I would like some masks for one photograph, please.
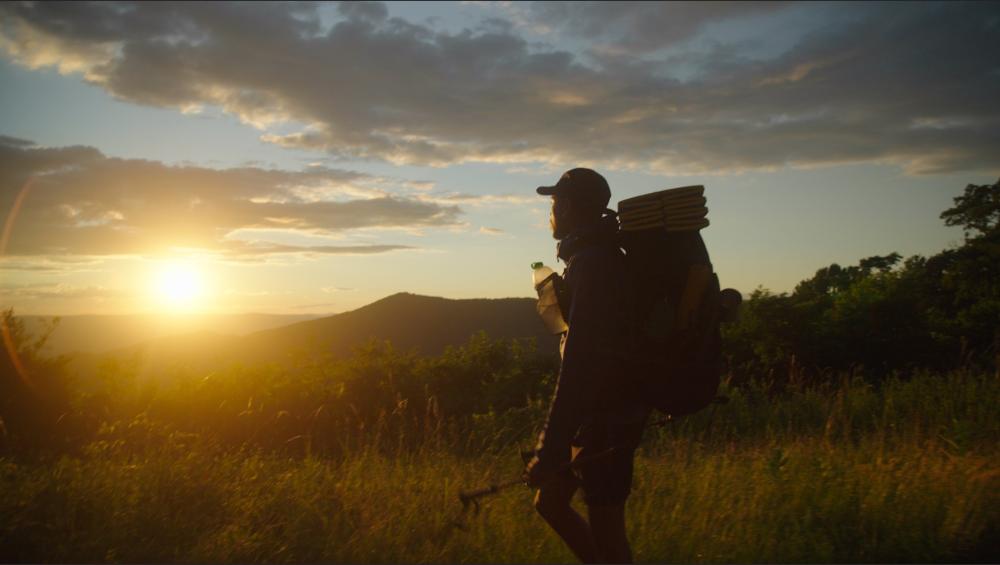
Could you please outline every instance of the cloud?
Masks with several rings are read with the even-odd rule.
[[[97,271],[101,261],[69,257],[0,257],[0,272],[30,272],[62,274]]]
[[[418,195],[418,198],[422,201],[446,204],[466,204],[474,206],[503,204],[512,205],[539,204],[539,202],[546,203],[546,201],[540,198],[533,193],[528,195],[522,194],[480,194],[458,193],[434,194]]]
[[[335,293],[352,291],[356,290],[355,288],[345,287],[331,286],[327,286],[320,289],[324,293],[330,294]]]
[[[533,20],[568,35],[591,39],[600,38],[609,42],[612,49],[617,52],[643,53],[677,44],[695,37],[707,24],[772,12],[790,4],[786,2],[640,2],[618,1],[602,2],[534,2],[530,4],[530,12]]]
[[[290,294],[290,292],[275,293],[271,291],[259,290],[251,291],[229,288],[224,290],[222,294],[226,296],[237,297],[253,297],[272,296],[276,294]]]
[[[498,228],[492,227],[481,226],[479,230],[480,233],[488,235],[502,235],[505,233],[504,230]]]
[[[272,254],[372,254],[412,248],[396,244],[372,244],[300,245],[286,241],[246,237],[247,233],[272,231],[299,235],[304,239],[335,240],[358,229],[413,229],[459,225],[460,208],[396,196],[364,186],[374,178],[358,172],[315,167],[302,171],[271,170],[249,167],[216,170],[192,166],[170,166],[154,161],[110,158],[89,147],[48,148],[35,146],[23,140],[0,139],[0,204],[8,211],[20,189],[30,183],[6,249],[6,255],[47,256],[150,254],[181,248],[247,259]]]
[[[360,255],[377,254],[395,251],[417,249],[413,246],[401,245],[322,245],[303,246],[263,243],[247,244],[241,242],[228,245],[223,248],[226,252],[233,253],[241,257],[250,257],[274,254],[290,254],[323,255],[327,254],[348,255]]]
[[[129,294],[121,290],[108,288],[101,286],[79,286],[64,284],[33,284],[31,285],[5,285],[0,288],[0,292],[8,299],[42,300],[63,299],[96,299],[119,298]]]
[[[279,145],[326,152],[337,158],[362,158],[438,166],[470,161],[600,166],[678,174],[698,174],[864,162],[893,164],[915,174],[1000,168],[1000,73],[996,49],[1000,12],[996,3],[925,3],[901,5],[861,5],[832,19],[828,5],[798,5],[805,26],[791,46],[763,57],[754,55],[748,42],[715,35],[694,42],[716,24],[755,26],[786,13],[781,4],[650,3],[557,5],[543,2],[527,10],[536,23],[588,47],[581,50],[528,43],[516,25],[486,25],[452,34],[390,16],[381,4],[343,4],[332,28],[323,26],[315,5],[294,3],[7,3],[0,6],[0,48],[12,60],[32,68],[55,66],[65,73],[76,72],[120,99],[142,104],[183,109],[215,105],[262,130],[262,139]],[[302,131],[277,130],[277,124],[308,124]],[[689,69],[682,81],[674,71]]]

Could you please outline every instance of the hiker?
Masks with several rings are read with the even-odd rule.
[[[558,240],[557,255],[565,264],[564,280],[570,298],[562,313],[569,329],[562,336],[560,350],[562,359],[555,393],[533,457],[525,469],[524,480],[536,490],[535,509],[582,562],[631,562],[631,552],[626,534],[624,506],[631,490],[634,451],[639,442],[649,410],[625,381],[628,331],[629,295],[625,287],[625,258],[617,243],[617,217],[607,208],[611,194],[607,181],[595,171],[578,167],[563,174],[555,186],[538,187],[537,193],[553,197],[550,221],[553,237]],[[577,489],[582,489],[588,515],[586,520],[569,505]],[[569,470],[570,461],[580,461]],[[593,457],[607,451],[607,456]]]

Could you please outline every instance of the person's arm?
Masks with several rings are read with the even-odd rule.
[[[608,348],[614,343],[614,321],[619,314],[615,312],[617,287],[616,277],[622,276],[602,251],[595,250],[575,258],[566,277],[572,294],[572,302],[567,322],[569,327],[565,342],[560,372],[545,426],[540,434],[536,451],[535,475],[552,471],[570,461],[572,439],[580,427],[593,412],[601,382],[613,361]]]

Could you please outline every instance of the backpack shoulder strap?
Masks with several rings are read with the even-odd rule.
[[[685,330],[695,324],[695,319],[701,309],[702,302],[711,280],[713,273],[710,265],[702,263],[697,263],[689,266],[685,284],[680,297],[675,314],[674,328],[678,330]]]

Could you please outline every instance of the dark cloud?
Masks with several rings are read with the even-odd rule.
[[[18,193],[32,178],[6,249],[7,255],[89,255],[148,254],[182,247],[246,258],[276,253],[369,254],[410,248],[402,245],[328,245],[302,246],[241,239],[236,230],[259,229],[306,234],[312,236],[340,237],[348,230],[363,228],[416,228],[457,225],[458,207],[400,197],[365,187],[372,177],[357,172],[318,167],[299,172],[244,167],[218,170],[191,166],[170,166],[154,161],[109,158],[90,147],[44,148],[17,141],[0,140],[0,206],[9,211]]]
[[[706,24],[774,11],[790,4],[786,2],[640,2],[608,1],[604,2],[531,2],[530,7],[531,16],[538,22],[572,36],[592,39],[606,39],[617,48],[633,52],[646,52],[673,45],[694,37],[704,28]]]
[[[380,2],[341,2],[337,4],[337,11],[349,19],[363,20],[366,21],[380,22],[388,18],[388,11],[384,4]]]
[[[382,5],[349,3],[338,7],[340,20],[327,30],[314,4],[148,3],[3,4],[0,43],[10,58],[30,67],[57,65],[65,72],[76,71],[119,98],[143,104],[183,108],[215,104],[264,130],[263,138],[276,144],[325,151],[335,155],[437,165],[466,161],[584,163],[607,167],[635,167],[674,173],[703,173],[852,162],[893,163],[915,174],[1000,167],[1000,57],[996,48],[1000,26],[998,3],[857,4],[830,21],[817,19],[833,11],[827,6],[815,7],[815,17],[793,48],[762,58],[748,56],[747,44],[716,37],[705,48],[687,49],[684,43],[717,22],[781,15],[781,4],[664,3],[539,5],[526,10],[537,21],[578,42],[605,43],[620,48],[603,60],[530,44],[513,27],[493,23],[452,35],[389,16]],[[288,120],[309,125],[304,131],[281,135],[268,126]],[[682,81],[672,70],[682,66],[692,69]]]

